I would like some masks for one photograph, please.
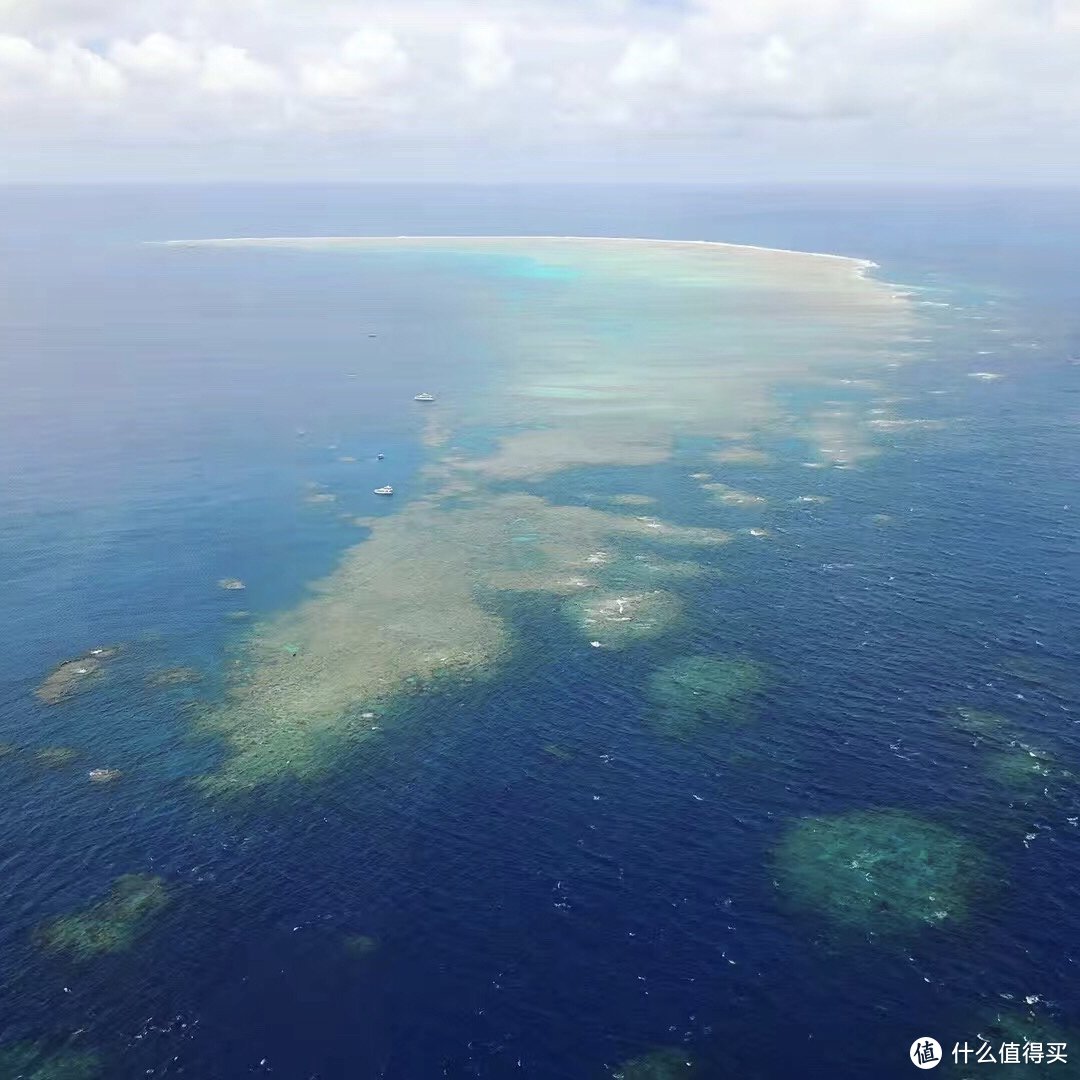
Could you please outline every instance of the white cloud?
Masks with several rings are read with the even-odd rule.
[[[1056,0],[1052,7],[1052,17],[1057,28],[1067,33],[1080,33],[1080,0]]]
[[[335,51],[301,64],[299,71],[300,91],[315,98],[344,99],[367,97],[380,86],[392,83],[402,77],[409,67],[409,58],[393,34],[381,29],[369,28],[351,33]]]
[[[50,47],[41,47],[24,38],[10,35],[0,35],[0,99],[21,105],[38,102],[68,101],[81,107],[94,106],[101,102],[121,96],[126,88],[126,80],[120,70],[108,60],[91,50],[71,41],[62,41]]]
[[[369,81],[363,73],[336,60],[327,59],[323,61],[303,64],[299,72],[300,86],[305,93],[315,98],[337,98],[346,99],[363,95],[369,87]]]
[[[155,32],[147,35],[135,43],[120,38],[110,49],[110,58],[121,68],[134,75],[149,79],[175,79],[194,74],[199,69],[201,61],[198,51],[189,43],[163,33]]]
[[[611,71],[610,79],[613,84],[624,86],[635,86],[661,83],[671,79],[680,69],[680,47],[678,42],[670,37],[636,37],[627,44],[620,58]]]
[[[1017,160],[1037,154],[1080,164],[1080,64],[1080,0],[753,0],[698,0],[683,4],[622,0],[398,0],[208,0],[0,0],[6,34],[0,34],[0,136],[57,155],[70,140],[73,170],[96,165],[83,135],[88,114],[108,121],[95,130],[97,162],[108,160],[111,138],[134,155],[144,139],[148,166],[170,138],[189,148],[207,131],[207,162],[213,161],[213,139],[259,132],[280,159],[302,142],[317,174],[319,137],[330,155],[344,135],[381,138],[381,155],[399,149],[412,160],[459,143],[465,157],[472,139],[493,147],[532,141],[534,161],[587,142],[601,156],[608,140],[637,139],[646,159],[651,145],[669,154],[680,140],[689,157],[736,137],[743,146],[806,161],[827,150],[830,136],[860,139],[868,152],[885,154],[901,142],[929,163],[963,145]]]
[[[24,38],[11,35],[0,35],[0,77],[8,86],[18,79],[37,79],[47,70],[48,62],[46,54]]]
[[[468,28],[463,34],[462,51],[462,70],[468,83],[478,89],[492,88],[507,82],[513,74],[514,61],[506,47],[502,32],[498,27],[487,25],[479,25]]]
[[[52,49],[50,83],[53,89],[64,95],[85,94],[94,97],[111,97],[120,95],[126,90],[126,80],[119,70],[111,63],[93,51],[71,42],[66,42]]]
[[[274,68],[249,56],[248,50],[231,45],[217,44],[206,49],[197,83],[201,89],[216,95],[246,95],[259,96],[276,94],[282,87],[282,80]]]
[[[770,36],[756,58],[759,65],[761,74],[765,80],[775,83],[783,83],[792,78],[795,54],[792,48],[780,34]]]
[[[394,34],[381,29],[371,28],[356,31],[343,42],[341,53],[345,62],[359,69],[367,71],[378,79],[391,78],[403,73],[408,65],[408,58]]]

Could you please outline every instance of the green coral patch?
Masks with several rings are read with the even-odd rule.
[[[66,1049],[50,1052],[44,1044],[39,1042],[23,1042],[0,1048],[0,1080],[96,1080],[103,1075],[100,1058],[95,1052]]]
[[[713,482],[700,484],[702,490],[708,492],[712,500],[724,505],[747,507],[757,507],[765,505],[767,501],[764,497],[736,489],[722,483]]]
[[[376,953],[380,947],[380,943],[378,939],[372,936],[358,933],[346,935],[343,940],[343,946],[347,955],[356,959],[365,959]]]
[[[104,646],[94,648],[77,658],[63,662],[43,681],[36,691],[37,697],[46,704],[55,705],[94,682],[103,674],[105,662],[113,658],[119,650],[114,646]]]
[[[150,675],[147,680],[151,685],[164,687],[190,684],[200,681],[202,677],[200,672],[190,667],[182,666],[161,670]]]
[[[47,747],[35,751],[35,758],[39,764],[49,768],[61,768],[71,764],[78,758],[79,754],[74,748],[66,747]]]
[[[716,723],[745,723],[755,718],[766,681],[766,668],[761,664],[750,659],[697,655],[681,657],[659,669],[648,680],[647,694],[650,705],[650,724],[662,732],[678,737],[690,735],[704,725]]]
[[[771,460],[770,455],[766,452],[753,447],[741,445],[734,445],[715,452],[710,456],[717,462],[723,464],[736,464],[757,465],[768,464]]]
[[[982,747],[982,767],[995,786],[1013,800],[1028,800],[1071,785],[1075,778],[1071,772],[1059,764],[1055,754],[1028,744],[1015,724],[1007,717],[997,713],[968,707],[958,707],[955,711],[959,718],[955,725],[960,731],[973,733]]]
[[[657,1049],[646,1054],[626,1061],[618,1065],[611,1074],[613,1080],[674,1080],[678,1078],[692,1076],[696,1071],[694,1061],[685,1050],[677,1047],[666,1047]]]
[[[574,759],[574,755],[563,747],[557,744],[549,743],[542,747],[543,752],[553,758],[562,761],[569,761]]]
[[[168,904],[170,896],[164,879],[155,875],[129,874],[116,879],[107,897],[85,910],[58,917],[42,925],[36,935],[39,945],[47,950],[66,953],[79,958],[88,958],[103,954],[127,951],[146,929],[153,917]]]
[[[776,882],[785,899],[794,906],[811,911],[840,926],[860,932],[902,933],[928,926],[945,926],[964,921],[986,869],[985,858],[976,846],[944,828],[899,811],[881,810],[805,819],[792,825],[776,850]]]
[[[1030,797],[1038,794],[1055,782],[1059,783],[1071,779],[1071,774],[1056,765],[1052,756],[1044,751],[1032,748],[1022,743],[1012,743],[1006,749],[994,752],[988,761],[987,770],[991,777],[1014,797]]]
[[[1000,713],[963,706],[955,708],[959,718],[958,727],[983,735],[999,734],[1010,725],[1007,718]]]
[[[618,646],[630,644],[636,640],[662,634],[674,624],[681,614],[681,605],[678,599],[670,593],[660,590],[619,593],[612,591],[594,590],[567,602],[565,606],[570,617],[583,634],[598,640],[604,645]]]

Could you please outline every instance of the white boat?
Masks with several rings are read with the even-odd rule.
[[[392,496],[394,493],[394,489],[389,485],[388,485],[374,489],[374,494],[384,496]]]
[[[436,400],[433,394],[423,392],[415,395],[414,400],[420,402],[432,402]]]

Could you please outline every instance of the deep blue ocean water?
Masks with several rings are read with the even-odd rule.
[[[995,710],[1079,775],[1080,509],[1080,196],[1068,192],[595,188],[3,188],[0,197],[0,740],[18,749],[0,760],[1,1044],[29,1039],[97,1049],[111,1077],[598,1077],[652,1046],[685,1045],[707,1077],[906,1076],[911,1039],[973,1040],[997,1010],[1038,994],[1037,1017],[1080,1038],[1080,793],[1069,787],[1020,803],[986,777],[974,748],[945,717],[957,704]],[[508,605],[519,646],[494,680],[407,702],[398,723],[319,782],[285,781],[249,800],[208,801],[188,781],[214,765],[223,749],[193,721],[200,702],[219,700],[246,624],[229,613],[268,615],[291,606],[364,534],[351,517],[395,511],[368,498],[388,459],[403,502],[428,455],[411,395],[453,366],[458,393],[482,385],[484,361],[447,285],[406,259],[376,275],[345,258],[310,253],[158,248],[143,241],[212,236],[399,234],[617,235],[720,240],[866,256],[882,276],[946,303],[928,358],[889,373],[889,389],[944,429],[879,433],[880,455],[854,471],[745,467],[746,488],[771,495],[764,520],[785,542],[722,550],[717,577],[680,585],[691,614],[678,648],[754,655],[775,672],[760,723],[687,745],[659,739],[642,721],[644,676],[673,649],[666,639],[598,657],[580,648],[550,603]],[[896,943],[849,940],[777,898],[770,853],[792,818],[876,806],[906,809],[965,833],[989,854],[994,873],[968,922]],[[163,874],[176,899],[132,951],[77,964],[40,952],[31,932],[45,917],[86,906],[130,870]],[[558,476],[534,488],[561,501],[581,491],[653,493],[664,518],[698,524],[704,502],[685,474],[703,466],[701,447],[687,443],[667,465]],[[56,707],[36,701],[33,688],[63,659],[112,642],[124,647],[98,686]],[[362,964],[341,951],[342,931],[378,937],[380,950]],[[180,665],[199,670],[200,683],[159,688],[147,676]],[[55,745],[79,750],[74,766],[47,769],[32,752]],[[101,764],[125,771],[116,785],[88,785],[85,771]],[[809,490],[834,496],[821,507],[789,503]],[[223,593],[214,582],[235,574],[248,589]]]

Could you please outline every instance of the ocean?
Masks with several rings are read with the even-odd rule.
[[[1080,1075],[1080,736],[1080,523],[1080,195],[1062,190],[679,187],[254,186],[0,188],[0,776],[0,987],[0,1077],[385,1078],[905,1077],[915,1039],[939,1040],[946,1074],[980,1076],[983,1063],[954,1064],[952,1047],[1067,1043],[1066,1063],[1009,1065],[1009,1075]],[[870,259],[874,267],[736,250],[538,240],[191,245],[207,237],[640,237],[715,242]]]

